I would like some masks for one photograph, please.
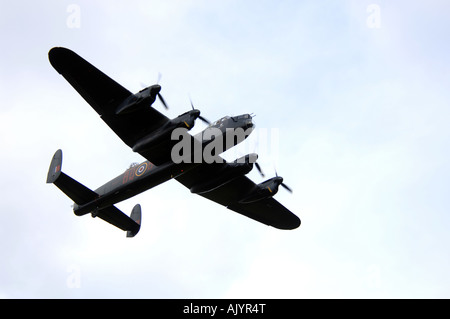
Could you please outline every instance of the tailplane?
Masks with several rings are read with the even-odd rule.
[[[101,196],[69,176],[62,172],[62,150],[57,150],[53,157],[49,169],[47,177],[47,183],[52,183],[74,201],[76,205],[86,205],[95,201]],[[127,232],[127,237],[133,237],[140,231],[141,217],[141,208],[138,203],[133,209],[130,217],[129,217],[113,205],[97,209],[92,214],[93,217],[98,217],[119,228]]]

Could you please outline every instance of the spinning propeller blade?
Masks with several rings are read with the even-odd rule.
[[[168,106],[164,99],[160,93],[157,94],[157,95],[163,105],[166,109],[167,110],[168,110]],[[158,84],[158,86],[161,79],[162,75],[159,71],[158,75],[157,84]]]
[[[293,193],[293,190],[288,186],[284,183],[282,182],[280,185],[284,188],[291,193]],[[275,170],[276,177],[278,177],[278,175],[276,169]],[[283,180],[282,177],[281,180]]]
[[[157,94],[157,95],[163,105],[167,110],[168,108],[168,106],[164,99],[160,93]]]
[[[210,125],[211,123],[210,121],[200,115],[199,114],[198,119],[202,120],[205,124]],[[190,100],[190,101],[192,109],[193,110],[195,109],[193,105],[193,103],[191,99]]]
[[[204,123],[209,125],[212,123],[210,121],[205,118],[201,116],[197,117],[204,122]]]
[[[285,188],[285,189],[291,193],[293,193],[292,189],[285,184],[283,183],[281,183],[281,186]]]
[[[168,107],[168,106],[162,95],[159,93],[157,93],[157,96],[167,111]],[[159,72],[158,74],[157,83],[155,83],[159,85],[160,79],[161,81],[162,74]],[[142,82],[141,83],[141,87],[144,88],[148,87],[149,86]]]
[[[262,170],[260,166],[256,161],[255,163],[254,163],[258,171],[262,177],[265,177],[265,175]]]

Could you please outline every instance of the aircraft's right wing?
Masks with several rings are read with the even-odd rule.
[[[301,222],[298,217],[272,197],[263,199],[250,203],[241,203],[240,200],[246,195],[253,191],[256,187],[255,183],[245,176],[240,176],[211,191],[199,195],[228,208],[229,209],[255,220],[270,226],[281,229],[294,229],[300,226]],[[216,175],[215,170],[218,172],[222,169],[220,165],[229,165],[226,163],[204,166],[208,164],[201,164],[195,168],[177,177],[176,180],[188,188],[190,188],[198,182],[207,178],[211,178]]]
[[[150,106],[128,113],[117,115],[116,112],[118,106],[133,94],[88,62],[74,52],[68,49],[59,47],[54,47],[49,52],[49,60],[52,65],[78,92],[94,109],[108,126],[129,146],[131,147],[142,137],[159,128],[169,121],[168,118]],[[159,154],[155,154],[149,160],[156,164],[161,161],[158,159]],[[167,159],[167,153],[163,155]]]

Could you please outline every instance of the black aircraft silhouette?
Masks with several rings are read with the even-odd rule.
[[[158,83],[133,94],[71,50],[55,46],[49,52],[49,59],[51,64],[78,92],[94,109],[105,123],[133,150],[149,160],[132,166],[122,174],[93,191],[62,172],[62,150],[57,150],[52,159],[47,178],[47,183],[53,183],[75,202],[73,208],[75,215],[79,216],[91,213],[93,217],[98,217],[127,232],[127,237],[134,237],[140,229],[141,221],[141,208],[138,203],[132,210],[130,218],[113,205],[174,178],[193,192],[218,203],[232,210],[262,223],[281,229],[296,229],[301,223],[299,218],[273,198],[280,185],[291,191],[278,175],[259,184],[255,184],[245,175],[252,170],[254,164],[261,173],[256,154],[249,154],[231,162],[225,161],[218,155],[246,138],[253,128],[252,117],[248,114],[232,117],[227,116],[211,124],[192,105],[192,109],[173,119],[169,119],[151,106],[158,97],[166,109],[168,105],[160,93],[161,87]],[[196,119],[200,119],[210,125],[199,134],[192,136],[188,132],[194,125]],[[226,139],[228,133],[245,129],[248,134],[237,138]],[[211,153],[209,160],[202,155],[214,142],[217,147]],[[187,147],[178,153],[173,151],[180,146],[182,140]],[[172,139],[173,133],[178,129],[179,139]],[[174,159],[174,153],[183,160]],[[215,134],[209,134],[213,130]]]

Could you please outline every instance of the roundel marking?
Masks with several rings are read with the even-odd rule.
[[[137,167],[136,172],[135,170],[135,175],[139,177],[140,176],[144,174],[147,169],[147,163],[145,162],[143,163]]]

